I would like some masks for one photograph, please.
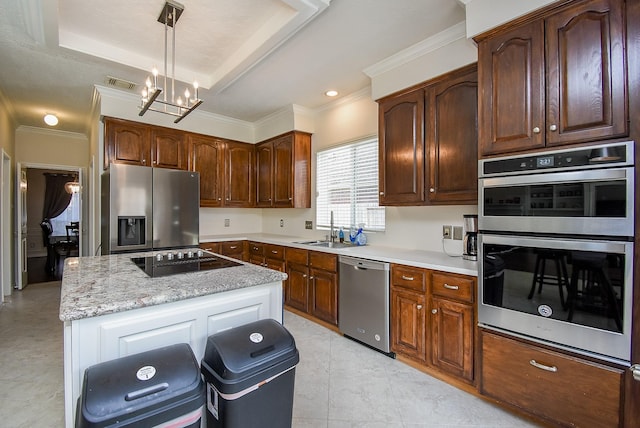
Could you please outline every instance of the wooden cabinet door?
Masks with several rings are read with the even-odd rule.
[[[389,98],[381,101],[379,107],[379,205],[420,205],[425,202],[424,181],[424,92],[420,89],[401,96]]]
[[[255,205],[254,186],[254,173],[253,166],[254,146],[251,144],[228,141],[226,144],[225,155],[225,198],[224,205],[228,207],[252,207]]]
[[[224,176],[223,171],[224,166],[223,157],[224,143],[218,139],[201,136],[189,135],[189,147],[188,151],[189,155],[188,170],[199,172],[200,180],[200,206],[207,207],[218,207],[222,206],[223,191],[224,190],[223,181]]]
[[[256,147],[256,207],[271,207],[273,203],[273,146],[270,142],[269,143],[261,144]]]
[[[218,242],[202,242],[200,243],[199,244],[199,248],[203,250],[208,251],[212,253],[220,253],[220,243]]]
[[[546,19],[547,107],[547,146],[610,138],[627,134],[625,54],[625,43],[622,2],[607,0],[590,0],[567,8]]]
[[[429,161],[427,171],[429,179],[428,190],[428,203],[465,204],[477,204],[477,162],[478,158],[477,99],[477,74],[475,65],[464,69],[461,76],[454,75],[427,89],[425,107],[427,114],[426,142]]]
[[[151,142],[152,166],[155,167],[177,169],[186,170],[188,165],[187,158],[187,144],[185,140],[185,132],[159,127],[151,127]]]
[[[474,344],[473,337],[474,326],[473,307],[469,305],[433,297],[431,307],[431,363],[442,370],[469,381],[473,381]]]
[[[289,263],[287,266],[287,275],[288,273],[287,287],[285,291],[285,304],[292,307],[300,310],[306,313],[309,309],[309,270],[307,266],[294,263]]]
[[[109,118],[105,118],[104,122],[105,126],[105,139],[104,143],[105,151],[105,169],[111,162],[118,163],[145,166],[151,166],[150,151],[150,141],[149,126],[133,122]]]
[[[309,310],[310,314],[333,325],[337,325],[338,321],[338,278],[336,272],[325,271],[311,268],[310,271],[311,297],[311,302]]]
[[[426,338],[425,319],[426,304],[424,295],[406,291],[394,287],[391,291],[391,334],[392,350],[397,353],[425,362],[425,350]]]
[[[545,111],[544,90],[545,86],[544,65],[544,22],[539,20],[482,41],[478,44],[479,110],[479,143],[481,156],[545,147],[545,132],[544,115]]]
[[[279,139],[273,142],[273,206],[285,208],[293,207],[294,168],[293,161],[293,136],[288,136]]]
[[[245,241],[226,241],[221,243],[220,251],[222,255],[240,260],[247,260],[245,248]]]

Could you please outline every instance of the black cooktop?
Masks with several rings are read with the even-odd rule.
[[[200,252],[196,253],[189,252],[188,254],[177,253],[159,254],[155,256],[143,257],[134,257],[130,259],[150,277],[158,277],[184,273],[201,271],[232,267],[241,265],[241,263],[214,255]]]

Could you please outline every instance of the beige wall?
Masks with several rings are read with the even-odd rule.
[[[10,159],[9,174],[10,180],[7,182],[2,181],[2,195],[4,200],[9,201],[8,205],[2,207],[2,223],[7,222],[6,228],[9,232],[5,234],[4,230],[0,231],[1,242],[2,250],[1,271],[3,282],[3,288],[0,292],[0,297],[4,295],[10,295],[15,281],[14,271],[13,267],[15,263],[15,243],[13,238],[15,218],[14,195],[14,179],[15,175],[14,146],[14,137],[15,123],[11,113],[9,105],[3,93],[0,90],[0,163],[4,157],[1,152],[3,151]]]
[[[32,127],[26,127],[20,126],[15,133],[15,162],[46,165],[68,166],[82,168],[87,168],[89,164],[89,143],[86,135]]]

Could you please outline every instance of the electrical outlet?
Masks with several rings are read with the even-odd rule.
[[[224,227],[230,227],[230,219],[224,219]]]
[[[453,239],[456,240],[462,240],[463,238],[463,230],[462,226],[454,226],[453,229]]]
[[[282,219],[280,219],[280,226],[281,228],[284,227],[284,220]]]
[[[305,221],[305,229],[311,229],[313,228],[312,223],[312,221]]]
[[[445,239],[451,239],[452,235],[452,229],[451,225],[443,225],[442,230],[442,237]]]

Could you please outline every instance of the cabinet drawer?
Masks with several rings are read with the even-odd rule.
[[[337,257],[336,255],[319,252],[311,251],[309,254],[309,266],[312,267],[329,271],[337,272]]]
[[[249,253],[250,255],[254,255],[263,256],[264,254],[264,244],[255,242],[249,242]]]
[[[432,294],[471,303],[473,300],[475,288],[475,279],[471,277],[445,273],[433,272],[432,277]]]
[[[482,393],[512,404],[534,414],[571,426],[608,427],[619,427],[619,410],[623,374],[622,370],[573,357],[486,332],[482,333],[482,376],[480,388]]]
[[[294,263],[302,265],[306,267],[308,264],[308,250],[306,250],[290,247],[286,247],[286,260],[290,263]]]
[[[426,272],[421,269],[398,265],[392,265],[391,272],[391,277],[392,285],[423,292],[426,291]]]
[[[214,253],[220,253],[220,243],[218,242],[208,242],[204,243],[200,243],[199,245],[200,249]]]
[[[229,241],[225,242],[221,242],[221,253],[225,255],[230,254],[235,254],[242,253],[244,250],[244,241]]]
[[[264,253],[265,257],[270,259],[277,260],[284,260],[285,250],[283,246],[268,244],[264,245]]]

